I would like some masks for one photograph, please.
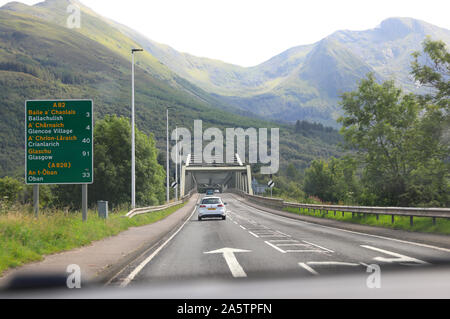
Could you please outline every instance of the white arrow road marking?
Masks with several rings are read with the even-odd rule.
[[[237,260],[235,256],[235,253],[239,253],[252,252],[248,250],[247,250],[228,248],[225,248],[217,250],[208,252],[203,252],[206,254],[222,254],[233,276],[233,277],[238,278],[247,277],[247,275]]]
[[[394,258],[376,257],[373,259],[381,262],[392,263],[409,263],[424,264],[428,264],[427,262],[414,258],[403,255],[389,251],[374,247],[366,245],[361,245],[361,247],[372,250],[376,251],[389,255],[396,257]]]

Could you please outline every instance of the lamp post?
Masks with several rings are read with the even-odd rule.
[[[169,182],[169,173],[170,175],[169,168],[169,108],[171,107],[167,107],[166,110],[166,157],[166,197],[167,205],[170,201],[170,197],[169,188],[170,187]]]
[[[132,98],[131,131],[131,145],[132,149],[131,164],[132,168],[131,177],[131,206],[133,210],[136,206],[135,185],[135,104],[134,71],[134,52],[143,52],[143,49],[131,49],[132,57]]]
[[[178,156],[179,158],[178,149],[178,129],[176,126],[176,151],[175,168],[175,181],[177,184],[175,190],[175,196],[177,202],[178,200]]]

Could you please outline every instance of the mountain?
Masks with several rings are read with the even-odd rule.
[[[0,176],[23,174],[24,146],[24,102],[31,99],[80,98],[93,98],[96,118],[101,118],[107,114],[130,116],[131,80],[130,49],[141,45],[126,35],[105,19],[80,4],[83,11],[81,29],[70,29],[65,26],[66,8],[73,0],[48,0],[33,6],[29,6],[14,2],[0,8],[0,98],[2,102],[0,116],[3,120],[0,124]],[[293,162],[298,167],[306,167],[313,158],[340,154],[336,147],[338,136],[336,132],[321,133],[316,136],[305,136],[295,133],[291,126],[260,120],[248,113],[246,117],[225,111],[226,109],[239,111],[171,71],[148,51],[138,55],[136,73],[136,122],[139,128],[148,134],[154,134],[160,149],[165,148],[165,108],[170,106],[171,124],[192,128],[194,119],[203,119],[205,127],[281,127],[280,147],[282,163]]]
[[[372,72],[381,80],[393,79],[409,91],[416,89],[410,75],[411,53],[422,49],[421,45],[426,36],[441,40],[450,45],[450,31],[413,18],[391,18],[384,21],[374,29],[362,31],[338,31],[316,43],[292,48],[255,67],[246,68],[210,59],[196,57],[186,53],[180,53],[166,45],[160,44],[148,39],[144,36],[125,27],[120,28],[125,34],[138,41],[153,55],[177,74],[213,94],[219,99],[234,105],[244,110],[250,110],[266,118],[290,122],[303,119],[319,122],[337,127],[335,120],[339,115],[338,97],[342,93],[356,88],[358,80]]]

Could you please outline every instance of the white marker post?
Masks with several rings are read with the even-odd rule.
[[[271,192],[271,197],[273,197],[273,189],[275,185],[276,184],[272,181],[274,180],[270,180],[268,183],[268,187],[270,188]]]

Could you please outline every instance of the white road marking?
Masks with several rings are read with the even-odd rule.
[[[205,254],[222,254],[233,276],[233,277],[238,278],[247,277],[247,275],[239,263],[236,258],[235,253],[239,253],[252,252],[248,250],[235,249],[231,248],[224,248],[222,249],[217,250],[213,251],[203,253]]]
[[[316,244],[305,241],[302,241],[305,243],[316,247],[329,252],[334,253],[334,251],[324,247],[320,246]]]
[[[267,234],[263,235],[259,235],[260,238],[286,238],[287,236],[279,234]]]
[[[190,221],[196,210],[196,206],[193,211],[189,217],[172,236],[169,238],[148,257],[140,264],[124,279],[120,285],[121,289],[122,288],[126,287],[153,258],[171,241],[182,229],[188,221]]]
[[[299,267],[300,266],[312,274],[316,276],[320,275],[318,274],[320,273],[318,273],[313,269],[306,264],[304,263],[299,263]]]
[[[311,249],[293,250],[294,249],[289,250],[285,250],[280,248],[280,246],[291,246],[300,245],[308,247],[307,245],[299,244],[277,244],[273,242],[275,241],[265,241],[265,243],[274,248],[280,252],[285,254],[286,253],[325,253],[325,251],[323,251],[315,249]]]
[[[270,242],[271,241],[265,241],[266,244],[276,249],[277,250],[282,253],[286,253],[287,252],[283,250],[278,247]]]
[[[291,236],[280,231],[276,231],[279,233],[286,236],[287,237],[291,237]]]
[[[324,251],[316,250],[286,250],[286,253],[325,253]]]
[[[336,230],[348,233],[366,236],[370,237],[383,239],[392,241],[406,244],[413,245],[426,248],[438,250],[450,253],[450,249],[435,246],[431,245],[414,242],[403,240],[377,235],[347,230],[335,227],[322,225],[308,222],[287,217],[271,213],[255,208],[244,203],[237,199],[241,204],[241,205],[246,206],[252,210],[252,211],[256,211],[260,212],[269,216],[276,217],[283,219],[292,223],[296,222],[319,227]]]
[[[297,243],[300,241],[289,239],[285,239],[287,240],[271,240],[272,243],[283,242],[290,242]]]
[[[259,238],[259,236],[254,233],[250,231],[249,232],[250,234],[257,238]]]
[[[244,226],[240,225],[240,229],[241,227],[243,230],[247,230],[246,229]]]
[[[328,261],[324,261],[326,262],[307,262],[308,265],[326,266],[332,265],[341,266],[360,266],[360,264],[344,262]]]
[[[293,246],[301,246],[305,247],[310,246],[306,244],[294,243],[288,244],[290,243],[285,243],[287,244],[277,244],[278,247]]]
[[[251,231],[258,232],[267,232],[267,229],[256,228],[250,227],[247,226],[247,229]]]
[[[393,263],[409,263],[424,264],[428,264],[427,262],[414,258],[403,255],[393,252],[374,247],[366,245],[361,245],[361,247],[379,252],[396,257],[394,258],[377,257],[373,258],[373,259],[380,262]]]

